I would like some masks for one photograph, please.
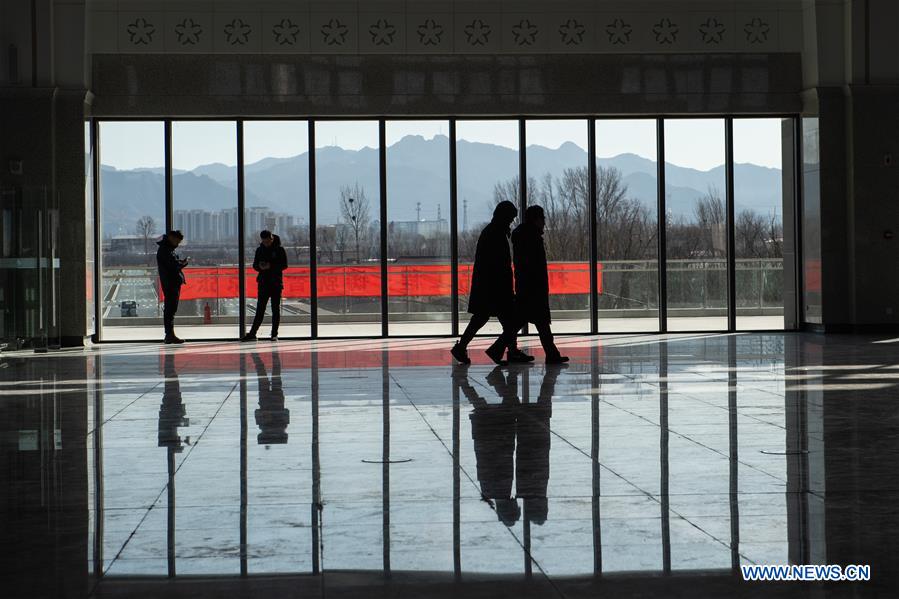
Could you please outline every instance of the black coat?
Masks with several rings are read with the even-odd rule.
[[[256,250],[253,263],[253,267],[257,272],[257,282],[260,287],[274,289],[279,289],[283,288],[283,271],[288,267],[286,252],[282,246],[277,246],[273,245],[269,247],[260,244]],[[260,262],[268,262],[270,266],[268,270],[261,270]]]
[[[513,305],[514,297],[512,262],[508,239],[508,229],[495,222],[489,222],[480,234],[477,245],[468,304],[468,312],[472,314],[498,316],[509,313]]]
[[[159,246],[156,257],[159,277],[163,288],[180,287],[185,281],[182,271],[184,266],[175,253],[175,249],[168,241],[166,236],[156,243]]]
[[[515,301],[516,315],[523,320],[533,323],[551,322],[549,303],[549,291],[547,261],[542,235],[533,224],[523,223],[512,232],[512,240],[515,270]]]

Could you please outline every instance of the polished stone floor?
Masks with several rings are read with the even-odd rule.
[[[562,336],[558,343],[572,359],[566,368],[544,366],[534,339],[522,340],[539,358],[530,366],[495,368],[475,343],[471,367],[453,366],[444,339],[328,340],[273,343],[119,344],[51,354],[0,354],[0,425],[2,433],[3,579],[0,597],[374,597],[481,596],[786,597],[899,596],[899,474],[899,339],[791,334]],[[872,582],[758,583],[740,579],[740,564],[871,564]]]

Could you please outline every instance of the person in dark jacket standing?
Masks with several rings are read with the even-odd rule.
[[[257,303],[254,320],[250,331],[243,337],[242,341],[251,341],[256,340],[256,335],[263,321],[267,304],[271,299],[272,317],[271,340],[277,342],[280,319],[281,298],[283,287],[283,272],[288,266],[286,253],[280,242],[280,237],[264,229],[260,234],[261,242],[255,253],[253,264],[253,268],[257,273]]]
[[[174,318],[179,305],[181,286],[186,282],[182,270],[188,264],[188,259],[181,260],[175,252],[183,239],[183,234],[177,230],[171,230],[158,241],[157,260],[158,272],[164,299],[163,319],[165,332],[164,344],[179,344],[185,342],[174,334]]]
[[[502,364],[505,351],[509,348],[509,360],[515,362],[527,362],[534,359],[519,350],[516,345],[517,331],[514,315],[514,292],[512,270],[512,261],[509,244],[510,227],[517,215],[517,208],[510,201],[502,201],[495,208],[492,219],[481,232],[477,243],[468,306],[468,311],[472,316],[460,339],[451,349],[452,356],[461,363],[470,364],[466,348],[478,331],[493,317],[498,318],[503,327],[503,334],[485,352],[496,364]]]
[[[546,356],[546,364],[560,364],[568,361],[568,357],[562,356],[554,343],[549,305],[549,291],[547,262],[543,238],[545,223],[545,215],[541,206],[531,205],[525,211],[524,221],[511,233],[515,272],[515,312],[518,323],[530,322],[535,325]]]

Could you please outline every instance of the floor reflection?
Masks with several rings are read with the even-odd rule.
[[[561,366],[547,367],[536,403],[523,403],[518,392],[520,375],[527,366],[510,366],[507,372],[497,366],[486,377],[487,382],[494,390],[500,401],[491,403],[477,392],[468,380],[468,368],[460,365],[454,368],[453,379],[473,407],[469,415],[476,462],[476,471],[482,497],[493,505],[499,519],[507,526],[512,526],[521,516],[520,498],[524,504],[525,517],[528,521],[543,524],[547,517],[547,486],[549,478],[549,458],[551,435],[549,425],[552,409],[552,397]],[[513,495],[513,479],[517,489]]]
[[[257,437],[258,444],[263,445],[285,444],[288,440],[287,428],[290,421],[290,412],[285,406],[285,397],[282,385],[280,351],[271,351],[272,374],[269,379],[265,364],[258,353],[252,353],[251,357],[256,371],[258,387],[258,407],[255,411],[255,420],[259,430]]]
[[[433,340],[286,342],[276,345],[125,346],[81,354],[17,358],[0,371],[0,409],[8,478],[4,521],[11,523],[7,555],[41,555],[50,548],[70,561],[12,558],[4,565],[44,576],[49,596],[63,587],[86,590],[130,577],[243,576],[351,571],[396,575],[413,572],[441,573],[458,582],[484,575],[556,578],[607,576],[636,580],[675,573],[732,580],[742,563],[872,563],[875,574],[895,565],[893,533],[899,531],[893,458],[899,454],[899,431],[892,408],[899,376],[899,348],[865,339],[830,340],[794,334],[591,337],[562,339],[571,367],[451,365],[444,344]],[[60,542],[60,525],[71,538]]]

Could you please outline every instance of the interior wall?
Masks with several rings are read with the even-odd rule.
[[[899,6],[892,0],[811,0],[804,5],[804,90],[803,187],[804,306],[805,322],[822,331],[875,331],[899,327],[899,288],[891,268],[899,259],[899,243],[894,238],[899,225],[894,202],[899,181],[896,104],[899,100]]]
[[[344,116],[450,115],[721,114],[796,114],[800,108],[801,63],[799,54],[781,54],[603,55],[599,54],[490,56],[448,55],[432,56],[368,55],[343,56],[237,55],[104,54],[93,57],[93,108],[95,116],[262,116],[287,115]]]

